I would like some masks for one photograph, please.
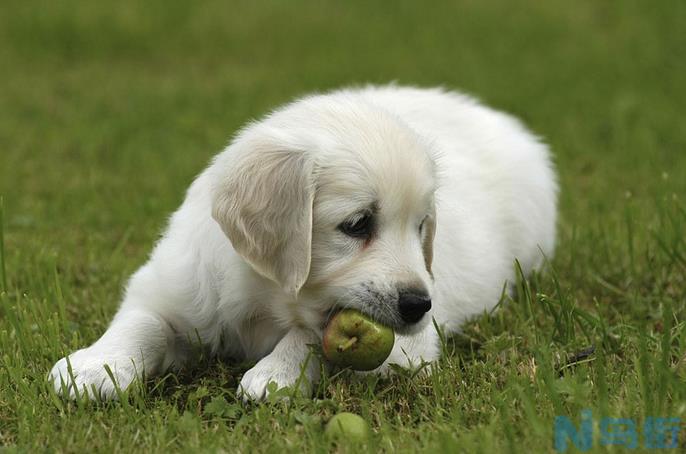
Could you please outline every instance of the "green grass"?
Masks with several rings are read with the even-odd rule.
[[[3,2],[0,26],[0,188],[4,245],[0,253],[0,445],[23,452],[46,448],[62,451],[88,450],[324,452],[333,448],[323,437],[322,424],[337,411],[353,411],[367,418],[375,432],[368,449],[393,451],[552,452],[554,415],[567,415],[577,423],[581,409],[591,408],[596,416],[634,417],[640,424],[649,416],[686,417],[686,4],[682,1],[580,1],[340,2],[217,2],[164,1],[76,2]],[[466,325],[464,335],[445,341],[446,355],[431,377],[356,378],[346,374],[326,378],[317,389],[317,398],[244,406],[236,401],[235,386],[248,365],[220,364],[204,358],[197,369],[159,379],[131,391],[120,403],[95,404],[64,402],[48,389],[45,374],[58,358],[97,339],[115,312],[126,277],[142,264],[170,213],[178,206],[189,183],[241,124],[298,95],[348,84],[389,81],[460,88],[518,116],[553,146],[561,180],[559,246],[549,271],[520,284],[516,299]],[[595,353],[568,366],[569,359],[593,344]],[[343,451],[358,452],[362,447],[338,446]],[[686,446],[686,432],[681,431],[680,447]]]

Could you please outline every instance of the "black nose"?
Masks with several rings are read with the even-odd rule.
[[[399,291],[398,308],[402,320],[408,323],[417,323],[423,316],[427,312],[431,309],[431,299],[427,292],[421,289],[407,289]]]

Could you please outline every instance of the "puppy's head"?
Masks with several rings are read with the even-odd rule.
[[[435,219],[434,201],[435,183],[434,166],[426,145],[406,126],[390,115],[374,107],[347,100],[336,102],[314,98],[291,106],[246,129],[216,161],[213,194],[213,215],[240,255],[260,274],[272,280],[293,297],[289,306],[294,313],[293,319],[321,325],[334,310],[346,307],[355,308],[398,330],[411,331],[429,321],[425,315],[431,307],[431,268]]]

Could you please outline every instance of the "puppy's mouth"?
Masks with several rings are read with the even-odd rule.
[[[327,325],[329,319],[341,310],[350,309],[357,310],[377,323],[384,325],[394,330],[397,334],[410,335],[419,332],[431,322],[431,303],[429,295],[422,292],[403,289],[399,291],[381,291],[366,283],[357,287],[345,289],[342,293],[329,300],[329,312],[323,316],[323,325]]]
[[[401,316],[391,309],[383,310],[375,307],[371,308],[364,308],[348,306],[337,306],[330,312],[325,324],[339,312],[345,309],[351,309],[356,310],[370,318],[375,322],[388,327],[398,334],[405,335],[411,335],[416,333],[423,329],[430,318],[429,314],[424,315],[421,319],[414,323],[408,323],[402,320]]]

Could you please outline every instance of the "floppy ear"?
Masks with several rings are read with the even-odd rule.
[[[290,294],[297,295],[309,275],[311,257],[312,215],[314,192],[313,165],[306,152],[277,149],[262,144],[233,154],[230,149],[222,164],[217,162],[221,167],[213,186],[212,214],[238,253],[258,273],[274,281]]]
[[[433,277],[432,269],[433,253],[433,244],[435,235],[436,223],[436,217],[435,204],[432,203],[432,211],[426,219],[424,225],[422,241],[422,249],[426,268],[429,274]]]

